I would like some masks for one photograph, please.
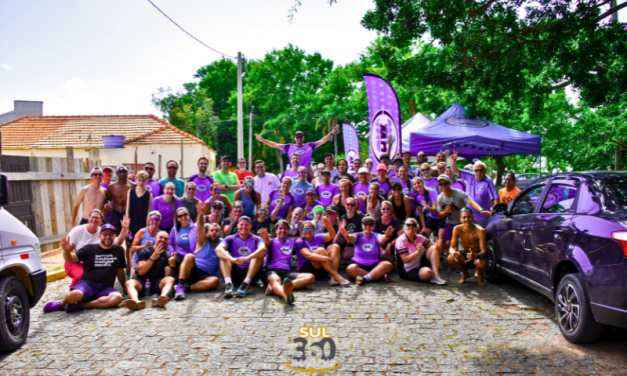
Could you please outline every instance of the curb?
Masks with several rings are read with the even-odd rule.
[[[47,283],[61,279],[67,277],[65,270],[57,270],[59,271],[54,271],[47,273]]]

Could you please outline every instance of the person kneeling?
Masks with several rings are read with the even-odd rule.
[[[138,261],[137,279],[132,279],[126,282],[126,286],[129,298],[123,302],[124,306],[130,310],[142,309],[146,307],[146,302],[137,300],[142,297],[148,294],[153,294],[150,301],[152,307],[164,307],[169,300],[168,295],[171,291],[175,281],[173,277],[169,276],[170,272],[168,262],[169,256],[168,249],[169,236],[166,231],[160,231],[155,238],[155,245],[144,248],[139,252]]]
[[[354,244],[354,255],[346,271],[350,278],[356,278],[356,285],[362,285],[369,281],[373,281],[382,278],[388,282],[387,274],[393,270],[393,264],[388,261],[380,261],[384,255],[384,250],[380,247],[387,242],[394,232],[394,227],[389,226],[384,234],[378,234],[373,232],[375,221],[371,216],[365,216],[362,221],[363,232],[358,232],[351,235],[345,227],[340,229],[342,236],[349,242]]]
[[[294,299],[293,290],[303,288],[315,282],[314,274],[306,273],[290,272],[290,266],[295,247],[295,240],[288,237],[290,227],[288,222],[284,220],[279,220],[275,226],[277,234],[277,238],[271,239],[267,229],[260,229],[259,233],[268,249],[266,256],[266,263],[261,276],[262,282],[267,286],[266,291],[266,295],[274,294],[285,299],[288,304],[294,304]]]
[[[440,277],[438,268],[439,254],[438,249],[435,244],[427,238],[418,234],[418,222],[413,218],[409,218],[405,220],[404,233],[398,239],[395,246],[396,250],[399,276],[403,279],[414,281],[429,281],[436,284],[444,285],[447,282]]]
[[[468,269],[476,267],[477,269],[478,285],[482,286],[485,285],[483,274],[487,265],[486,233],[483,228],[474,224],[474,219],[473,212],[466,207],[461,210],[461,220],[462,224],[454,227],[453,232],[451,246],[449,252],[448,263],[456,269],[462,272],[462,278],[457,282],[462,285],[469,276]],[[458,240],[463,244],[464,251],[458,251]]]
[[[106,308],[118,306],[122,300],[122,294],[113,288],[116,276],[124,286],[126,280],[125,273],[126,264],[124,248],[113,243],[116,236],[114,225],[106,224],[100,228],[100,244],[89,244],[74,252],[68,249],[69,237],[62,238],[61,243],[63,250],[63,257],[66,262],[77,262],[82,261],[84,265],[84,271],[82,277],[66,295],[62,301],[50,302],[44,306],[44,312],[52,312],[64,309],[67,313],[81,310],[85,308]]]

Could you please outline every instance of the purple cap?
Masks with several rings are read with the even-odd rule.
[[[306,194],[316,194],[316,193],[315,189],[311,188],[309,188],[306,190]]]
[[[250,217],[246,216],[242,216],[238,219],[238,223],[239,223],[245,220],[245,221],[249,221],[247,222],[252,223],[252,219],[251,221]]]
[[[101,226],[101,233],[107,230],[111,230],[111,231],[115,232],[115,229],[116,230],[114,226],[108,223]]]

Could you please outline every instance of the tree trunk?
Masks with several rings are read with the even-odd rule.
[[[503,157],[501,156],[495,156],[494,158],[496,162],[497,166],[496,180],[495,185],[501,185],[502,183],[502,176],[504,172],[505,168],[505,165],[503,161]]]
[[[284,172],[283,167],[283,163],[281,155],[282,155],[281,151],[277,149],[276,151],[278,163],[279,163],[281,174]]]
[[[408,102],[408,104],[411,116],[413,117],[417,112],[416,105],[416,101],[414,100],[412,100]]]
[[[618,148],[615,152],[615,170],[618,170],[616,171],[622,170],[622,148]]]

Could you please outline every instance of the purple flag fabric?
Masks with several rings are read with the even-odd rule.
[[[402,152],[400,105],[396,93],[390,84],[377,75],[371,74],[364,74],[364,77],[368,99],[370,120],[370,148],[369,155],[373,162],[373,167],[376,168],[380,162],[380,156],[383,154],[388,154],[392,160],[395,154]]]
[[[344,144],[346,158],[348,162],[349,166],[348,172],[352,174],[356,173],[353,168],[353,163],[355,159],[360,159],[360,152],[359,141],[357,133],[353,125],[348,123],[343,123],[342,128]]]

